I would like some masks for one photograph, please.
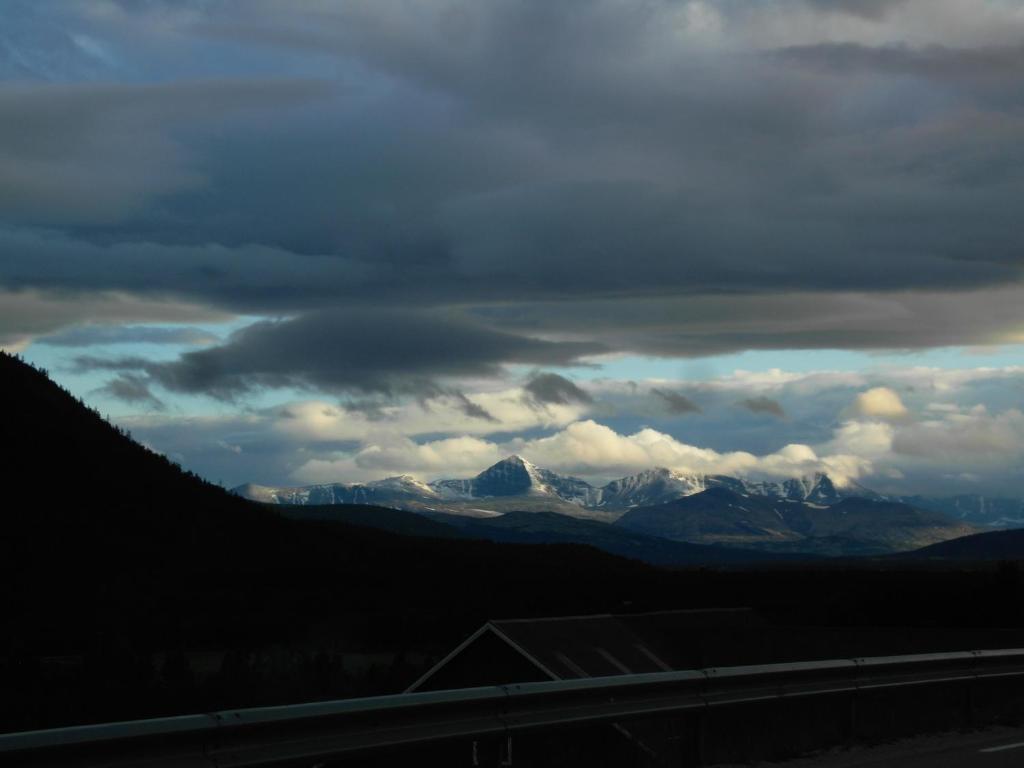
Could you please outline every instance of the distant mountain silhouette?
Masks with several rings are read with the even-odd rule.
[[[985,561],[996,560],[1015,561],[1024,560],[1024,530],[1011,530],[984,532],[934,544],[897,556],[903,558],[918,559],[972,561]]]
[[[703,544],[720,544],[782,552],[805,552],[826,555],[880,554],[907,550],[972,533],[973,528],[935,512],[919,510],[905,504],[848,497],[828,506],[788,499],[738,493],[725,487],[717,487],[663,504],[631,509],[616,522],[615,526],[676,541]]]
[[[979,527],[1000,528],[1024,528],[1024,499],[988,496],[983,494],[963,494],[949,497],[904,496],[897,500],[919,508],[939,512],[953,519],[957,519]]]

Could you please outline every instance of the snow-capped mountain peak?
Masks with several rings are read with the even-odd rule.
[[[433,489],[449,496],[453,494],[465,498],[479,498],[524,495],[556,495],[548,485],[545,476],[554,474],[539,469],[521,456],[514,455],[500,461],[468,480],[441,480],[431,484]]]
[[[600,506],[605,507],[626,508],[661,503],[703,491],[707,488],[706,477],[698,475],[688,476],[663,467],[659,467],[643,471],[611,482],[600,489]]]

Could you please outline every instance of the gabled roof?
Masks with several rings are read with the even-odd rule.
[[[535,619],[493,620],[481,627],[408,689],[416,690],[487,635],[499,638],[510,651],[524,658],[548,679],[557,680],[669,671],[688,668],[691,664],[686,636],[698,629],[750,625],[757,622],[754,611],[744,608],[729,609],[683,610],[640,614],[575,616]]]

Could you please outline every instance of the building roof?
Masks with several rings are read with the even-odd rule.
[[[692,645],[686,638],[698,630],[723,629],[759,624],[756,614],[748,608],[681,610],[639,614],[574,616],[536,619],[490,620],[409,688],[415,691],[441,670],[452,664],[487,635],[499,638],[510,650],[526,659],[546,678],[560,680],[668,671],[691,668],[694,664]]]

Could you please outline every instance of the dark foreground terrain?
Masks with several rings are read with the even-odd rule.
[[[717,664],[1024,644],[1024,583],[1015,564],[952,567],[931,561],[805,565],[781,564],[756,570],[662,570],[580,545],[491,543],[418,516],[366,507],[349,508],[346,519],[296,520],[226,493],[138,445],[28,365],[4,354],[0,358],[0,394],[7,404],[0,423],[0,465],[3,469],[3,534],[0,538],[0,602],[5,630],[0,637],[0,729],[13,730],[402,690],[430,664],[488,618],[638,611],[670,608],[744,606],[756,608],[766,625],[729,637],[694,637],[695,660]],[[104,496],[75,492],[94,487],[119,489]],[[1020,554],[1003,548],[1000,555],[1010,561]]]

